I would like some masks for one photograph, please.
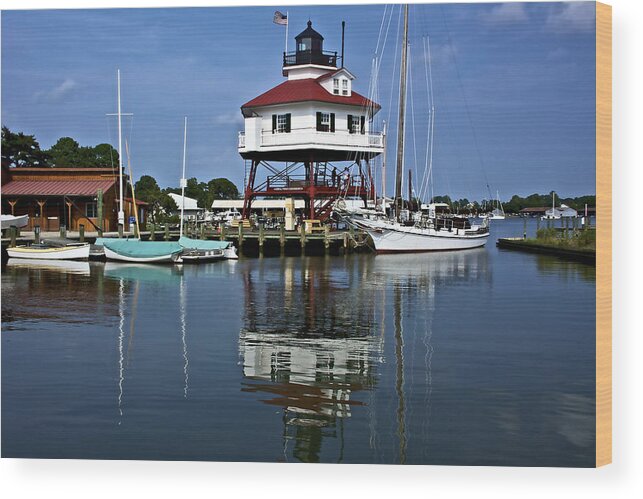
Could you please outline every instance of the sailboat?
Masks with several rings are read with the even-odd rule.
[[[182,247],[182,251],[177,263],[194,263],[214,261],[225,258],[234,259],[238,258],[236,250],[231,242],[225,241],[203,240],[196,240],[183,236],[185,193],[185,188],[187,184],[185,172],[186,168],[187,123],[187,117],[185,117],[184,124],[184,137],[183,152],[182,175],[180,180],[181,190],[180,232],[178,244]]]
[[[167,241],[142,241],[138,239],[120,239],[102,238],[101,241],[104,248],[105,257],[109,260],[146,263],[154,263],[173,262],[178,258],[183,248],[178,243]],[[119,202],[118,223],[121,228],[124,224],[124,205],[123,186],[122,139],[120,70],[117,70],[118,97],[117,101],[119,161]]]
[[[493,220],[505,220],[505,214],[504,209],[499,197],[499,193],[497,190],[496,202],[496,206],[487,216],[488,219]]]
[[[401,60],[397,163],[396,173],[395,210],[394,217],[390,218],[383,213],[374,213],[370,210],[347,212],[339,205],[337,211],[346,222],[368,233],[373,241],[377,253],[419,252],[461,250],[484,246],[489,235],[488,221],[484,220],[481,225],[472,225],[469,219],[451,214],[448,205],[441,203],[433,203],[422,206],[419,212],[410,217],[408,210],[403,210],[402,195],[402,178],[404,155],[404,124],[406,101],[406,93],[408,42],[408,5],[404,5],[404,27]]]

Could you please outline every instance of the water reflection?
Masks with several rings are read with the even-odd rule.
[[[336,260],[313,266],[299,259],[282,259],[282,271],[265,275],[262,268],[246,267],[243,271],[244,293],[244,324],[239,335],[239,348],[243,366],[242,392],[259,394],[263,403],[280,407],[282,412],[284,458],[289,459],[291,444],[293,458],[306,462],[319,462],[324,441],[336,438],[335,460],[341,463],[344,452],[344,419],[351,417],[353,411],[368,405],[369,446],[376,451],[379,444],[376,413],[371,394],[381,378],[378,370],[384,362],[389,294],[392,288],[393,327],[391,339],[394,343],[395,382],[398,462],[405,463],[408,437],[406,426],[404,317],[416,313],[425,317],[423,336],[426,389],[425,406],[430,407],[431,387],[431,361],[433,353],[431,325],[436,287],[450,283],[489,276],[486,253],[483,249],[466,252],[424,255],[384,256],[348,259],[338,266]],[[428,433],[428,418],[423,433]],[[420,302],[423,309],[415,309]]]

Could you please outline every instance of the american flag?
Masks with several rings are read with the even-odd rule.
[[[276,11],[274,15],[273,22],[280,25],[287,25],[288,23],[287,16],[282,13],[278,11]]]

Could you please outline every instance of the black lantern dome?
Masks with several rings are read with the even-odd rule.
[[[309,20],[307,24],[307,28],[295,37],[296,45],[296,49],[295,53],[284,53],[284,66],[303,65],[310,64],[326,66],[336,68],[337,66],[337,52],[323,52],[323,43],[324,37],[312,28],[312,22]]]

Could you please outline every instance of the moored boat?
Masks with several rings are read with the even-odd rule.
[[[181,256],[182,260],[193,262],[218,260],[219,259],[239,259],[234,245],[228,241],[204,240],[197,240],[182,236],[178,242],[183,249]]]
[[[112,260],[139,263],[167,263],[176,261],[183,249],[177,242],[165,241],[142,241],[135,239],[102,239],[105,256],[108,260]]]
[[[29,218],[28,214],[17,216],[2,214],[0,217],[0,225],[2,230],[8,229],[13,226],[20,228],[25,227],[28,223]]]
[[[89,251],[90,245],[87,243],[77,243],[64,246],[54,246],[42,244],[34,244],[30,246],[19,246],[11,248],[7,248],[7,253],[10,258],[35,259],[46,260],[63,260],[86,259],[89,257]]]

